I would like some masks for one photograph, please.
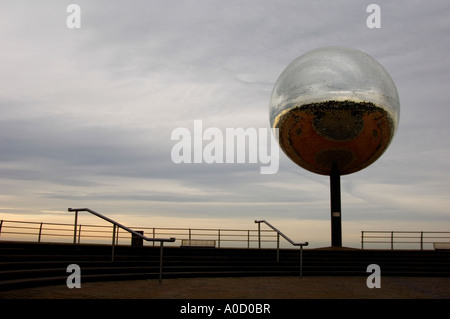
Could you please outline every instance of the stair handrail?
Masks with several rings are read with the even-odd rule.
[[[259,249],[261,249],[260,230],[260,223],[264,223],[271,228],[277,233],[277,262],[279,262],[279,237],[281,236],[294,246],[299,246],[300,248],[300,270],[299,275],[301,279],[303,275],[303,247],[309,245],[309,243],[307,242],[299,243],[301,242],[295,242],[288,237],[283,233],[275,227],[265,220],[255,220],[254,222],[258,224],[258,237]]]
[[[307,242],[301,243],[297,243],[292,240],[279,230],[275,227],[265,220],[255,220],[255,223],[258,223],[258,226],[260,223],[264,223],[275,231],[279,235],[281,236],[294,246],[307,246],[310,244]],[[260,229],[258,229],[258,234],[260,231]],[[260,243],[259,244],[260,246]]]
[[[75,212],[74,231],[74,244],[76,244],[77,222],[78,216],[78,212],[84,211],[92,214],[113,224],[112,249],[112,261],[114,261],[116,228],[117,227],[121,228],[126,231],[130,233],[147,241],[160,242],[160,257],[159,278],[159,282],[162,283],[162,268],[163,246],[163,242],[173,242],[177,239],[172,237],[170,238],[149,238],[107,217],[95,211],[88,208],[68,208],[68,212]]]
[[[99,213],[88,208],[68,208],[69,213],[70,212],[75,212],[76,214],[75,224],[74,235],[74,244],[76,241],[76,235],[77,213],[81,211],[85,211],[90,213],[113,224],[114,225],[125,230],[126,231],[147,241],[169,242],[173,242],[177,239],[172,237],[170,238],[151,238],[147,237],[142,234],[135,231],[130,228],[123,225]]]

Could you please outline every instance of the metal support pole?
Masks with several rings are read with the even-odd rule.
[[[80,224],[78,228],[78,244],[80,244],[81,234],[81,229],[82,225]]]
[[[261,236],[260,227],[260,223],[258,223],[258,249],[261,249]]]
[[[394,233],[395,232],[391,231],[391,250],[395,249],[394,248]]]
[[[38,239],[38,243],[40,243],[41,239],[42,230],[43,224],[41,221],[40,225]]]
[[[163,254],[163,243],[161,240],[160,245],[160,259],[159,276],[159,283],[162,283],[162,270]]]
[[[73,244],[76,244],[77,230],[77,223],[78,215],[78,211],[75,211],[74,229],[74,235]]]
[[[420,244],[421,250],[423,250],[423,231],[421,231],[421,235]]]
[[[361,248],[363,251],[364,247],[364,231],[362,231],[361,234]]]
[[[299,275],[301,279],[303,276],[302,271],[303,273],[303,255],[302,257],[303,253],[303,245],[300,245],[300,271]]]
[[[280,239],[280,235],[281,234],[277,233],[277,264],[279,261],[279,251]]]
[[[218,248],[220,248],[221,234],[221,232],[219,228],[218,230]]]
[[[342,241],[341,218],[341,201],[340,178],[340,174],[336,163],[334,163],[330,176],[330,189],[331,211],[331,243],[332,247],[342,247]]]
[[[116,230],[116,224],[113,224],[113,230],[112,245],[112,261],[114,261],[115,248],[115,244]]]
[[[153,240],[155,237],[155,227],[153,227]],[[153,248],[155,245],[155,241],[153,241],[152,245],[153,243]]]

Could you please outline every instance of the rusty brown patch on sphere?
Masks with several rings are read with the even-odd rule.
[[[349,174],[360,170],[368,166],[379,158],[387,148],[394,133],[394,124],[389,114],[382,108],[370,102],[336,101],[326,101],[328,102],[314,103],[295,107],[279,116],[275,127],[279,128],[280,145],[289,158],[302,167],[317,174],[329,175],[335,162],[341,175]]]

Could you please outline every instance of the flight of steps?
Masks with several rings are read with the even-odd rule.
[[[115,246],[115,259],[111,262],[111,246],[103,245],[82,245],[42,243],[4,242],[0,241],[0,290],[4,290],[35,286],[52,285],[66,285],[66,279],[71,273],[66,272],[68,265],[75,264],[81,267],[81,282],[141,279],[158,279],[159,273],[160,247],[147,247]],[[280,261],[276,261],[277,251],[272,249],[191,248],[163,247],[163,279],[186,277],[263,276],[299,276],[299,249],[280,249]],[[368,276],[367,265],[376,264],[381,266],[381,276],[450,276],[450,251],[399,251],[343,249],[303,249],[303,276]]]

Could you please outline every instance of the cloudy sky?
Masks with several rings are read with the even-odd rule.
[[[297,167],[281,152],[279,173],[261,176],[259,164],[174,164],[170,153],[176,141],[171,140],[172,130],[181,127],[193,130],[194,120],[202,120],[203,128],[269,128],[268,107],[272,89],[279,75],[291,61],[310,50],[329,45],[349,46],[366,52],[383,65],[396,83],[401,105],[400,125],[390,148],[377,162],[360,172],[342,177],[343,245],[359,247],[360,230],[450,230],[450,175],[449,106],[445,98],[450,84],[450,6],[447,0],[372,1],[381,7],[381,29],[369,29],[366,24],[368,1],[352,0],[328,1],[220,1],[216,0],[168,1],[15,1],[0,2],[0,218],[45,221],[73,221],[73,216],[67,212],[67,207],[88,207],[130,226],[157,226],[255,228],[253,219],[266,219],[295,240],[310,241],[312,246],[330,245],[329,179],[325,176],[316,175]],[[81,7],[81,29],[71,29],[66,26],[67,7],[72,2]]]

